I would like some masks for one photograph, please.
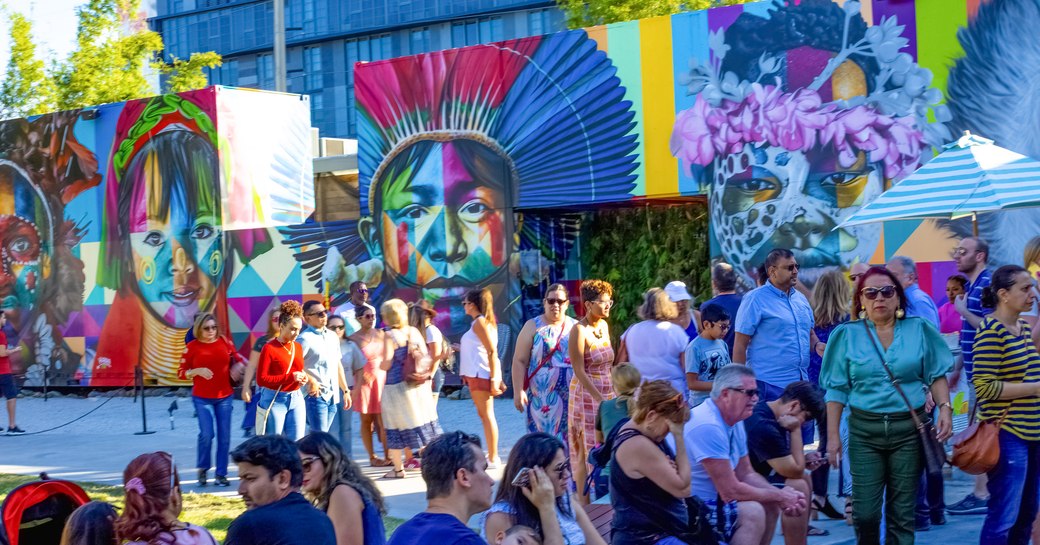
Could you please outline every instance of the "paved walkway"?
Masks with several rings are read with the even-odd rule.
[[[120,484],[122,470],[131,459],[142,452],[165,450],[173,453],[181,470],[182,483],[188,491],[234,495],[237,482],[234,463],[229,467],[232,488],[197,487],[194,478],[195,438],[197,430],[190,398],[168,396],[148,397],[146,401],[149,435],[134,435],[142,429],[141,406],[130,398],[101,396],[87,398],[53,397],[46,401],[40,398],[21,398],[18,403],[18,425],[31,432],[52,428],[93,411],[72,424],[56,430],[22,436],[0,436],[0,473],[36,474],[44,470],[54,477],[109,484]],[[425,486],[419,476],[400,480],[376,480],[377,484],[387,499],[390,515],[406,519],[425,508]],[[917,543],[923,545],[976,544],[983,516],[948,517],[948,525],[917,534]],[[442,399],[437,407],[441,423],[446,430],[459,429],[482,436],[481,426],[471,401]],[[511,399],[500,399],[494,402],[500,428],[500,456],[505,460],[512,445],[526,432],[521,415],[514,410]],[[842,521],[821,521],[813,523],[830,531],[831,536],[810,538],[810,545],[850,545],[856,543],[852,529]],[[947,483],[947,501],[957,501],[972,488],[967,475],[956,472]],[[377,478],[386,472],[386,468],[369,468],[366,455],[359,439],[355,438],[352,454],[370,476]],[[234,406],[232,448],[243,440],[239,425],[243,414],[243,405],[237,401]],[[178,408],[170,414],[168,410],[175,400]],[[782,537],[777,536],[772,543],[783,544]],[[491,473],[501,479],[500,469]],[[831,490],[838,488],[834,478]],[[360,427],[355,416],[355,431]]]

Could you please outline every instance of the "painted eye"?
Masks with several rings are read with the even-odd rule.
[[[770,180],[759,178],[750,178],[752,179],[736,180],[732,181],[731,183],[735,188],[750,192],[769,191],[773,191],[778,188],[778,184]]]
[[[428,215],[428,211],[425,207],[418,205],[410,205],[400,210],[403,217],[414,220],[418,220],[423,218]]]
[[[8,246],[11,252],[15,254],[22,254],[28,252],[32,247],[32,242],[28,238],[24,237],[19,237],[10,242]]]
[[[825,186],[842,186],[855,183],[858,177],[862,176],[862,173],[854,172],[836,172],[824,177],[821,181],[821,185]]]
[[[157,247],[162,245],[165,241],[165,234],[160,231],[153,231],[148,232],[144,238],[144,243],[150,246]]]
[[[488,213],[491,209],[488,205],[481,201],[470,201],[462,206],[459,213],[471,220],[478,220]]]
[[[191,232],[191,237],[197,239],[204,239],[212,237],[216,233],[216,229],[212,226],[208,224],[200,224]]]

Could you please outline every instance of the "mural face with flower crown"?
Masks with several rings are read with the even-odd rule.
[[[767,19],[744,12],[729,28],[711,34],[712,60],[680,78],[696,98],[693,106],[677,115],[671,142],[672,152],[708,191],[716,254],[739,270],[747,287],[754,287],[754,271],[772,248],[792,249],[802,268],[799,279],[811,287],[822,273],[869,261],[879,246],[882,227],[878,224],[836,229],[843,220],[884,191],[888,183],[914,171],[927,145],[940,143],[948,134],[941,122],[949,117],[937,104],[942,95],[927,87],[932,75],[901,51],[908,42],[901,35],[903,28],[890,18],[868,28],[861,17],[859,3],[850,0],[842,7],[828,0],[807,0],[797,4],[775,4]],[[933,109],[940,122],[930,125],[924,114]]]

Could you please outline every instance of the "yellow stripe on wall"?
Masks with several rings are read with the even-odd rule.
[[[676,196],[678,192],[678,161],[672,155],[669,148],[669,140],[676,116],[675,107],[671,20],[668,16],[639,20],[641,41],[640,45],[645,148],[644,159],[646,170],[646,198]]]

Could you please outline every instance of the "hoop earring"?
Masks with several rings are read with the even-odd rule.
[[[905,311],[901,308],[896,310],[895,315],[897,319],[903,319],[905,316]]]
[[[219,250],[215,250],[211,255],[209,264],[209,268],[210,276],[216,276],[219,272],[221,268],[223,258],[222,254]]]
[[[141,263],[140,279],[147,285],[152,284],[155,278],[156,267],[153,258],[144,258]]]

